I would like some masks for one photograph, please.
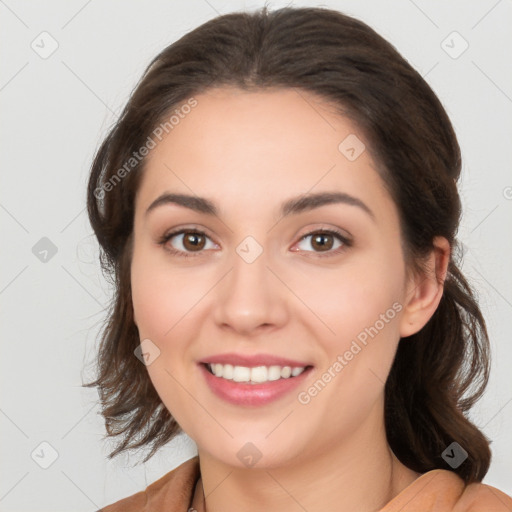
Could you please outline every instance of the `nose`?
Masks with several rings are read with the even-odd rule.
[[[279,273],[268,259],[265,250],[254,261],[248,262],[236,252],[233,256],[231,269],[216,287],[214,318],[217,325],[223,329],[229,329],[240,335],[249,336],[257,335],[262,329],[273,330],[282,327],[288,318],[288,306],[290,299],[290,293],[283,282],[277,277]]]

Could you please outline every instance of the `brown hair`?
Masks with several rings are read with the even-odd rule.
[[[263,90],[272,86],[310,92],[336,106],[340,113],[352,119],[364,134],[380,172],[398,208],[408,268],[420,269],[423,256],[433,249],[433,237],[445,236],[454,250],[458,247],[455,237],[462,210],[456,184],[461,168],[460,148],[448,116],[431,88],[390,43],[361,21],[325,8],[284,8],[269,12],[266,7],[257,11],[227,14],[208,21],[163,50],[148,66],[120,116],[97,151],[90,174],[87,199],[89,219],[101,246],[101,267],[116,289],[103,331],[97,360],[98,378],[85,386],[98,386],[108,437],[122,436],[118,446],[109,456],[148,445],[153,448],[144,461],[182,430],[155,392],[146,368],[133,354],[140,341],[133,317],[130,276],[135,194],[146,161],[142,159],[119,179],[121,168],[178,105],[211,87],[232,86],[247,90]],[[483,393],[489,376],[489,343],[485,323],[470,287],[457,266],[456,253],[452,251],[441,304],[426,325],[417,334],[401,339],[385,388],[385,423],[389,445],[403,464],[420,473],[437,468],[451,469],[442,458],[442,453],[454,440],[468,452],[468,458],[454,470],[468,483],[483,480],[490,463],[489,440],[465,415]]]

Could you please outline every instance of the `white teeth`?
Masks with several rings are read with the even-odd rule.
[[[235,366],[234,368],[233,377],[233,381],[238,382],[247,382],[250,380],[251,376],[251,371],[248,367]],[[220,375],[215,374],[218,376]]]
[[[261,366],[259,367],[255,367],[251,369],[251,380],[254,382],[260,383],[264,382],[268,380],[268,371],[266,367],[265,366]]]
[[[292,371],[291,367],[287,366],[288,367],[283,367],[280,372],[280,376],[283,378],[288,378],[292,375]],[[300,370],[300,368],[296,368],[299,370]]]
[[[304,368],[296,367],[292,369],[291,374],[294,377],[300,375],[304,370]]]
[[[268,372],[268,380],[273,381],[277,380],[281,378],[281,368],[278,366],[270,366]]]
[[[293,367],[287,366],[283,367],[275,365],[269,367],[263,366],[248,368],[250,367],[236,366],[228,364],[224,365],[219,363],[214,364],[208,364],[209,368],[215,376],[220,377],[237,382],[249,382],[253,384],[260,383],[299,376],[305,369],[305,367]]]
[[[234,372],[234,368],[232,365],[228,364],[224,365],[220,365],[218,366],[223,366],[222,371],[222,377],[228,379],[233,379]]]

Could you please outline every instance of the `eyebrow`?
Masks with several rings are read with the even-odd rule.
[[[357,198],[348,194],[341,192],[321,192],[291,198],[282,203],[280,210],[280,216],[282,217],[307,211],[326,205],[340,203],[360,208],[375,221],[375,215],[369,207],[364,202]],[[188,208],[196,212],[214,216],[218,216],[219,210],[213,201],[208,199],[196,196],[165,192],[153,201],[147,209],[145,215],[158,207],[169,204],[174,204]]]

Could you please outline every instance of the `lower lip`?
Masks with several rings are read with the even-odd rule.
[[[216,376],[209,372],[204,363],[200,363],[199,365],[208,385],[214,394],[226,401],[235,405],[259,406],[264,405],[276,400],[290,392],[301,384],[310,373],[313,367],[309,367],[298,376],[285,379],[280,379],[259,384],[252,384],[248,382],[236,382]]]

